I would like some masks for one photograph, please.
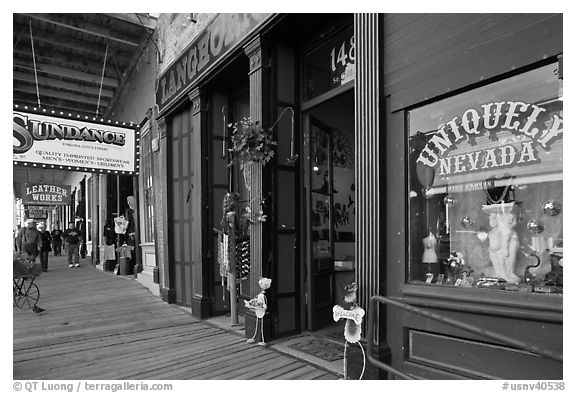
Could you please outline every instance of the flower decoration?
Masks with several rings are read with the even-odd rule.
[[[238,159],[242,170],[252,162],[260,162],[264,165],[268,163],[274,155],[274,147],[277,143],[272,140],[272,129],[265,129],[257,122],[252,121],[251,118],[243,118],[241,121],[227,125],[233,129],[232,138],[232,147],[230,151],[234,157]]]

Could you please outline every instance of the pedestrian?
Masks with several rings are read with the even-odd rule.
[[[62,247],[62,232],[57,224],[56,229],[54,229],[51,234],[54,254],[56,256],[57,256],[61,255]]]
[[[68,229],[64,232],[63,236],[66,243],[66,247],[68,259],[69,267],[79,267],[79,250],[82,239],[81,233],[75,227],[74,222],[70,222]]]
[[[52,249],[51,250],[51,245],[52,237],[49,231],[46,230],[46,224],[43,222],[38,225],[38,228],[42,238],[42,246],[40,250],[40,259],[42,270],[43,272],[47,272],[48,266],[48,257],[49,253]]]
[[[13,241],[14,249],[17,253],[18,252],[18,248],[17,241],[19,233],[21,229],[21,225],[19,223],[14,231],[13,236]]]
[[[42,239],[41,235],[36,228],[37,222],[33,219],[29,219],[26,223],[26,227],[22,228],[19,233],[17,239],[17,249],[20,253],[25,255],[30,261],[35,262],[36,258],[39,254],[39,252],[42,247]]]

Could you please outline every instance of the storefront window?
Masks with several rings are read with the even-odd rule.
[[[154,242],[154,197],[152,183],[152,166],[151,143],[151,132],[148,132],[149,128],[143,129],[143,134],[141,138],[141,178],[143,193],[143,243]]]
[[[497,289],[501,290],[560,294],[563,289],[563,161],[563,106],[558,62],[409,111],[409,231],[410,235],[408,275],[410,282],[432,285]]]

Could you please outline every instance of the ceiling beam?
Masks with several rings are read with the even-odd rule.
[[[102,79],[102,84],[113,88],[117,88],[119,84],[117,79],[107,77],[101,78],[101,75],[91,74],[85,72],[74,70],[68,68],[45,64],[36,64],[36,68],[38,72],[54,75],[65,78],[79,80],[99,86]],[[29,63],[14,59],[13,64],[15,69],[22,69],[34,70]]]
[[[94,96],[100,96],[109,98],[113,97],[113,91],[109,89],[104,88],[100,91],[99,87],[85,85],[78,83],[60,80],[46,76],[38,75],[38,81],[39,85],[44,86],[81,93]],[[33,74],[15,71],[13,74],[13,79],[18,81],[35,84],[35,78]]]
[[[41,101],[42,109],[46,109],[46,114],[50,115],[52,110],[59,115],[61,111],[65,115],[72,113],[74,117],[79,114],[84,118],[84,116],[88,116],[91,118],[95,117],[96,107],[90,104],[90,106],[76,102],[72,103],[54,98],[50,98],[50,101]],[[17,92],[18,96],[14,98],[14,103],[19,105],[22,109],[25,105],[29,108],[38,107],[35,94],[33,95],[27,93]],[[105,105],[103,110],[101,106],[100,112],[107,108]]]
[[[138,42],[118,37],[112,35],[110,30],[104,28],[100,28],[92,25],[90,28],[83,27],[79,27],[69,23],[62,21],[57,20],[53,17],[47,14],[20,14],[26,16],[27,16],[33,19],[45,22],[51,24],[69,29],[78,32],[98,37],[120,43],[121,44],[136,47],[140,44]],[[87,25],[86,23],[83,24]]]
[[[146,14],[126,13],[103,13],[103,15],[126,22],[139,26],[143,27],[149,30],[155,30],[156,26],[157,19],[151,16]]]
[[[94,74],[101,74],[103,66],[103,57],[99,62],[82,57],[74,56],[76,55],[58,53],[44,48],[40,49],[35,46],[35,55],[36,61],[43,63],[57,63],[53,65],[60,65],[66,67],[70,66],[75,69],[85,71]],[[33,58],[31,49],[22,48],[13,50],[14,58],[26,59],[29,64],[33,64]],[[106,65],[105,72],[105,76],[113,77],[118,76],[118,72],[113,64],[111,59],[109,58]],[[119,64],[119,68],[123,66],[123,64]]]
[[[98,98],[96,97],[79,94],[75,93],[65,92],[59,90],[55,90],[50,88],[43,87],[39,88],[40,100],[42,101],[43,97],[53,97],[74,102],[79,102],[87,104],[92,104],[96,107],[98,103]],[[13,91],[22,92],[30,94],[36,94],[36,90],[35,86],[25,84],[15,83],[13,87]],[[105,97],[100,99],[100,105],[103,105],[109,102],[108,98]]]
[[[101,43],[84,41],[76,39],[67,38],[63,36],[59,36],[55,37],[54,33],[43,31],[36,31],[33,35],[35,48],[38,42],[50,45],[52,48],[63,48],[84,54],[92,58],[101,58],[103,59],[106,53],[106,45]],[[109,47],[108,52],[108,56],[113,55],[116,59],[124,62],[129,60],[132,56],[132,51],[128,50],[121,50],[115,47]],[[19,42],[26,40],[30,43],[30,38],[29,33],[23,33],[23,37],[19,37]]]

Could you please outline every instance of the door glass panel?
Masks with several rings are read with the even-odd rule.
[[[331,165],[330,154],[331,150],[329,133],[316,125],[311,124],[310,140],[311,173],[311,213],[312,254],[317,270],[322,270],[323,266],[320,260],[328,259],[332,257],[332,242],[331,191]]]

